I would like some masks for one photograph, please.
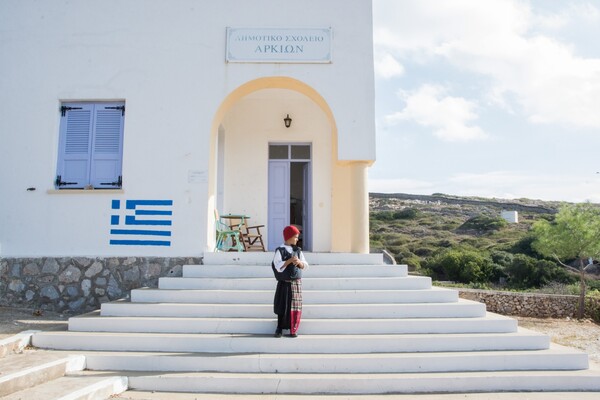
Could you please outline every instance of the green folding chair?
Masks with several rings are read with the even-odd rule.
[[[230,251],[235,250],[239,252],[244,251],[243,239],[242,237],[241,226],[236,230],[221,221],[217,210],[215,210],[215,217],[216,239],[215,252],[220,251]]]

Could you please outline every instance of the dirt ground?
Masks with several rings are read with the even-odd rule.
[[[67,330],[67,321],[70,315],[65,315],[53,312],[24,308],[0,307],[0,340],[26,330],[41,330],[45,331],[52,330]]]
[[[590,361],[600,365],[600,325],[589,320],[559,319],[544,319],[517,317],[521,327],[548,334],[553,342],[582,350],[589,353]],[[0,340],[7,337],[26,330],[67,330],[67,321],[70,316],[58,313],[21,308],[0,307]]]
[[[590,361],[600,366],[600,325],[590,320],[562,319],[543,319],[523,317],[516,317],[521,327],[547,334],[551,337],[552,342],[565,346],[576,348],[588,353]]]

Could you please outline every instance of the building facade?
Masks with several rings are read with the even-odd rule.
[[[252,224],[266,225],[262,233],[269,250],[279,244],[281,227],[292,222],[302,227],[305,249],[315,252],[368,253],[367,169],[375,159],[374,99],[371,1],[359,0],[258,1],[238,0],[94,0],[66,1],[5,0],[0,3],[1,156],[0,161],[0,257],[5,260],[43,260],[64,257],[129,257],[198,258],[215,249],[215,212],[248,215]]]

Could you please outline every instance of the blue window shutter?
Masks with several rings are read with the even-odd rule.
[[[124,120],[124,103],[100,103],[95,105],[94,120],[94,132],[92,149],[90,183],[95,188],[121,188],[122,151]]]
[[[89,180],[90,151],[91,147],[92,131],[93,127],[92,123],[94,106],[89,104],[74,104],[71,103],[63,105],[74,108],[65,112],[65,115],[61,118],[60,131],[60,147],[57,174],[65,184],[56,186],[60,188],[83,188],[88,184]]]

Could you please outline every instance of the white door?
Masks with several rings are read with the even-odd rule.
[[[273,161],[269,161],[268,186],[268,250],[272,251],[283,242],[282,231],[289,224],[290,218],[290,209],[289,205],[290,197],[290,165],[289,161]]]
[[[285,143],[281,144],[269,144],[268,199],[268,237],[267,246],[269,250],[273,250],[283,242],[282,230],[291,223],[302,224],[302,247],[307,250],[312,249],[312,193],[311,156],[312,150],[310,144],[294,144]],[[294,214],[292,219],[291,213],[293,203]],[[302,206],[299,211],[297,205],[301,202]],[[292,190],[291,184],[293,180],[294,185]],[[300,218],[299,213],[303,213]]]

